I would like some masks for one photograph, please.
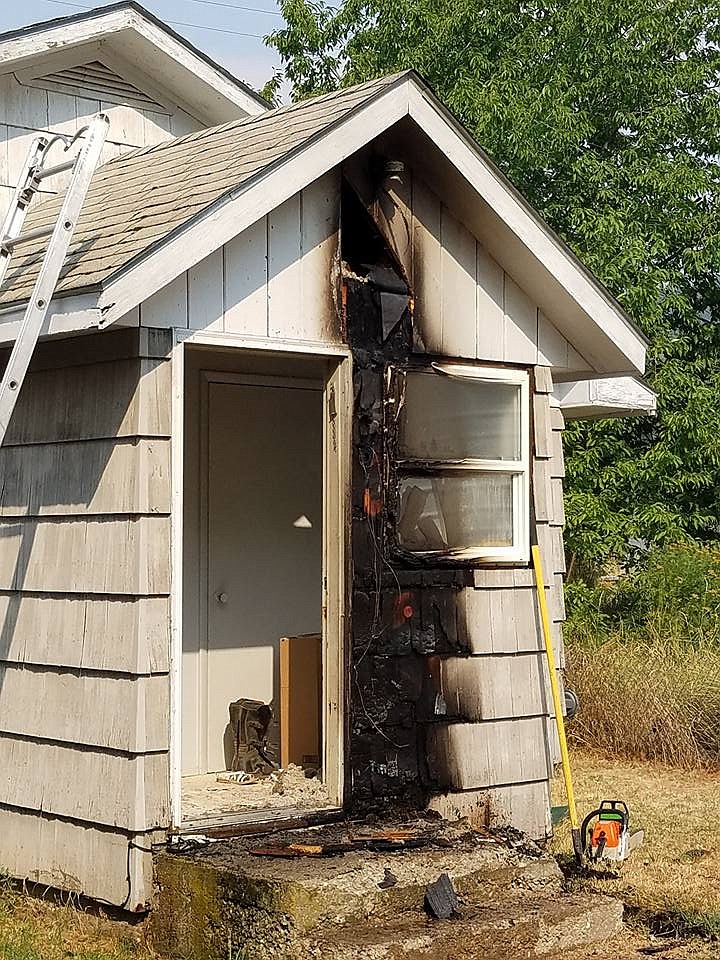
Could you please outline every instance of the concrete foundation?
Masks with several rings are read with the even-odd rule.
[[[238,838],[184,851],[164,853],[156,858],[157,899],[151,922],[156,950],[178,960],[311,960],[384,960],[399,957],[438,960],[453,957],[493,960],[549,955],[606,939],[621,928],[622,905],[612,899],[564,894],[558,864],[529,841],[505,836],[475,833],[465,821],[457,824],[417,822],[422,845],[415,849],[381,852],[363,849],[337,856],[278,859],[254,856],[251,849],[293,843],[338,843],[359,832],[347,824],[256,838]],[[445,871],[450,875],[461,899],[460,917],[445,921],[429,920],[423,909],[425,887]],[[381,887],[388,870],[396,880],[393,886]]]

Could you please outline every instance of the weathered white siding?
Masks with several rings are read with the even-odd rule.
[[[413,270],[417,306],[415,320],[416,346],[428,352],[451,356],[532,365],[539,364],[565,369],[569,366],[584,368],[588,366],[522,290],[522,279],[509,276],[489,255],[478,238],[469,232],[443,203],[418,177],[413,180],[412,215],[414,245]]]
[[[203,127],[203,123],[191,117],[174,104],[158,103],[128,80],[97,61],[49,73],[40,72],[38,76],[20,81],[12,74],[0,75],[0,216],[4,215],[32,140],[41,130],[72,135],[101,109],[110,116],[110,127],[102,158],[103,162],[137,147],[149,146]],[[45,193],[61,188],[60,178],[45,182]],[[61,158],[62,145],[53,148],[56,163]]]
[[[38,347],[0,454],[0,536],[4,545],[0,559],[0,865],[12,873],[134,908],[150,899],[150,853],[154,830],[168,825],[170,515],[170,383],[167,336],[135,328],[108,332]]]
[[[240,336],[335,343],[342,342],[339,314],[339,238],[340,188],[339,171],[332,171],[292,198],[144,302],[140,309],[140,321],[143,326],[158,328],[174,328],[233,334]]]
[[[429,760],[431,772],[448,792],[433,800],[432,805],[445,814],[477,816],[495,823],[508,822],[537,838],[550,835],[549,781],[559,753],[533,570],[527,567],[479,568],[474,572],[475,587],[463,590],[461,612],[468,656],[442,661],[442,688],[449,715],[463,718],[463,722],[434,724],[429,731]],[[563,581],[565,566],[562,533],[563,420],[559,410],[550,407],[551,379],[548,367],[536,367],[533,406],[535,430],[533,464],[533,495],[557,665],[563,666],[562,624],[564,620]]]

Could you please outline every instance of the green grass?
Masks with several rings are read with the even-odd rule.
[[[24,895],[8,880],[0,878],[0,960],[127,960],[153,960],[157,955],[144,944],[144,928],[113,920],[81,908],[74,897],[62,903],[54,903],[35,897]]]

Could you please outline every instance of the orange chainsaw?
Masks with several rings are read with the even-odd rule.
[[[644,830],[630,831],[630,820],[629,809],[623,801],[613,800],[603,800],[598,808],[590,812],[583,821],[580,834],[581,838],[583,856],[588,862],[609,861],[619,862],[627,859],[631,853],[644,842]]]

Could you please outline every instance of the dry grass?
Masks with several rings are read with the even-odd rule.
[[[663,765],[610,759],[600,754],[574,751],[573,762],[578,805],[581,817],[604,799],[624,799],[630,807],[632,828],[644,827],[646,834],[645,845],[624,864],[616,878],[590,878],[580,882],[594,890],[619,897],[642,919],[667,920],[669,929],[720,938],[720,773],[678,770]],[[571,851],[569,825],[563,824],[557,831],[553,846],[557,853],[569,856]],[[555,783],[555,803],[565,804],[561,776]]]
[[[71,900],[61,905],[19,893],[10,882],[0,879],[0,960],[68,960],[153,960],[157,956],[144,945],[144,928],[110,920],[87,911]]]
[[[717,767],[720,762],[720,647],[661,642],[628,642],[612,639],[600,645],[568,646],[566,682],[580,697],[581,711],[569,726],[569,733],[576,742],[585,747],[605,750],[614,755],[658,761],[687,769]]]

